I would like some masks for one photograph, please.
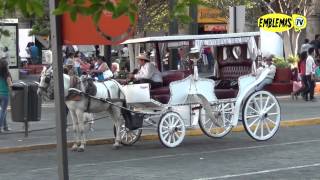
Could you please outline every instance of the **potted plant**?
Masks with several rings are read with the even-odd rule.
[[[273,60],[274,65],[277,67],[276,71],[276,75],[275,80],[279,82],[290,82],[292,74],[291,69],[292,63],[291,63],[287,60],[282,57],[275,57]],[[294,60],[290,59],[291,62],[294,62],[292,61]]]

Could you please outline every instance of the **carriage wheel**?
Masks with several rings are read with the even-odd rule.
[[[244,106],[242,114],[243,114],[243,122],[246,132],[254,139],[259,141],[263,141],[272,138],[279,128],[281,115],[280,114],[280,106],[276,98],[270,92],[264,91],[259,91],[252,94],[247,100]]]
[[[199,125],[204,134],[212,138],[219,138],[223,137],[228,134],[231,130],[232,128],[231,124],[233,111],[234,107],[234,103],[229,102],[227,103],[221,103],[217,105],[212,106],[211,108],[213,108],[213,112],[217,118],[217,119],[212,120],[208,117],[207,116],[204,109],[201,109],[200,113],[199,114]],[[220,124],[221,124],[221,128],[217,126],[216,123]],[[215,120],[216,122],[215,124],[214,122]]]
[[[120,134],[121,144],[125,145],[127,146],[132,145],[138,141],[141,135],[142,131],[142,129],[130,130],[129,129],[125,127],[125,123],[122,123],[120,127]],[[113,129],[114,131],[114,135],[116,138],[116,129],[115,125]]]
[[[167,147],[175,147],[179,145],[183,141],[185,134],[185,127],[183,119],[181,118],[179,114],[175,112],[169,111],[161,116],[158,126],[158,135],[162,144]]]

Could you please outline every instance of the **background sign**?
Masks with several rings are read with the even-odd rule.
[[[214,8],[198,7],[198,15],[197,22],[200,23],[227,23],[227,21],[225,17],[221,17],[221,10]]]
[[[98,26],[95,26],[91,17],[87,16],[78,15],[76,22],[72,21],[69,14],[64,14],[62,20],[62,36],[64,45],[90,45],[94,44],[107,45],[118,44],[124,41],[130,37],[133,32],[133,27],[130,26],[130,21],[128,16],[122,16],[116,19],[112,19],[112,15],[106,11],[101,17],[100,22],[99,20]],[[99,28],[100,32],[97,31]]]
[[[8,48],[9,60],[9,68],[17,68],[18,66],[18,24],[16,23],[12,23],[0,22],[0,27],[2,30],[6,30],[9,32],[9,36],[0,35],[0,55],[2,55],[3,51],[3,50],[6,46]]]

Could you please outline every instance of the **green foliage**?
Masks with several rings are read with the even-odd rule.
[[[281,68],[287,68],[291,66],[291,63],[290,63],[282,57],[275,57],[274,59],[273,57],[273,62],[276,67]]]
[[[48,36],[50,35],[50,28],[49,21],[48,19],[38,18],[34,20],[34,25],[33,23],[32,29],[29,34],[30,35]]]
[[[44,4],[44,0],[1,0],[0,3],[0,17],[2,17],[9,11],[13,11],[17,9],[18,9],[26,16],[30,16],[34,15],[40,17],[44,15],[44,7],[43,9]]]
[[[290,55],[287,59],[288,63],[292,64],[296,64],[299,60],[299,57],[297,56]]]
[[[92,16],[93,20],[95,24],[99,24],[98,23],[103,12],[106,11],[111,12],[113,16],[111,17],[116,18],[117,18],[123,15],[127,15],[130,19],[131,24],[135,23],[136,16],[138,9],[136,4],[135,1],[127,0],[121,0],[116,4],[113,3],[109,0],[90,0],[90,5],[86,5],[86,1],[82,0],[66,1],[68,0],[60,0],[59,3],[58,8],[54,10],[53,14],[57,15],[61,15],[66,12],[70,13],[71,18],[74,22],[77,18],[78,13],[79,14],[88,16]]]

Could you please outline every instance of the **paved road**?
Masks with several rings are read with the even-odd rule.
[[[103,180],[107,179],[116,180],[155,179],[181,179],[185,180],[192,179],[241,179],[245,180],[268,179],[320,179],[319,168],[320,170],[320,161],[319,157],[320,147],[320,126],[304,126],[306,127],[284,128],[280,129],[279,133],[272,139],[266,142],[257,142],[252,140],[244,133],[234,133],[229,135],[222,139],[210,139],[204,136],[198,137],[187,137],[182,145],[173,149],[164,148],[158,141],[151,141],[139,142],[135,145],[131,147],[124,147],[119,150],[112,150],[111,145],[92,146],[88,147],[87,151],[82,153],[77,153],[69,152],[70,175],[70,179],[83,180]],[[44,180],[57,180],[56,155],[54,150],[43,150],[41,151],[22,152],[14,154],[0,154],[0,159],[2,163],[0,170],[0,180],[16,180],[20,179],[31,180],[35,179]]]
[[[280,103],[282,112],[282,120],[290,120],[310,118],[316,118],[320,115],[319,111],[320,105],[320,101],[314,102],[306,102],[301,99],[297,101],[292,100],[287,98],[279,98]],[[17,134],[8,134],[4,133],[0,134],[0,147],[10,147],[31,145],[38,144],[56,143],[55,129],[49,129],[51,130],[39,131],[31,132],[28,138],[25,138],[23,133]],[[45,104],[42,109],[42,117],[40,122],[32,122],[29,129],[34,130],[46,128],[55,127],[55,113],[54,109],[53,104]],[[110,118],[105,118],[96,122],[94,126],[96,131],[88,133],[88,139],[103,138],[108,138],[113,137],[113,129],[112,122]],[[13,133],[19,131],[23,131],[22,123],[15,123],[11,122],[10,112],[8,114],[9,126],[13,129]],[[71,140],[73,139],[73,134],[70,127],[68,135],[68,139]],[[102,117],[107,115],[101,113],[94,116],[97,118]],[[144,133],[155,133],[155,131],[144,131]],[[71,121],[69,118],[69,124]]]

